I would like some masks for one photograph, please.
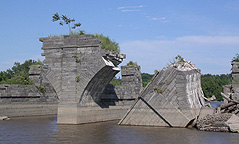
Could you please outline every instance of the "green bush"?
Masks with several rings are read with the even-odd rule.
[[[136,63],[138,62],[129,61],[127,64],[127,66],[133,65],[131,66],[136,66],[138,70],[140,70],[140,66]]]
[[[235,54],[237,55],[234,57],[233,56],[232,62],[239,62],[239,54]]]
[[[118,54],[120,53],[120,51],[119,44],[116,42],[112,40],[108,37],[103,35],[104,34],[95,34],[94,36],[100,39],[102,42],[101,48],[104,49],[109,50]]]

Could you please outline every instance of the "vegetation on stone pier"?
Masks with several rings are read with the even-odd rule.
[[[76,29],[76,28],[81,26],[81,23],[75,23],[72,27],[71,24],[72,22],[76,22],[75,21],[74,17],[73,19],[69,18],[65,15],[59,16],[58,12],[57,14],[56,12],[52,17],[52,21],[55,22],[56,21],[60,21],[59,24],[59,25],[63,26],[64,24],[68,25],[69,29],[69,34],[73,33],[72,32],[72,29]]]
[[[13,67],[12,68],[5,71],[1,71],[0,74],[0,84],[16,84],[27,85],[31,85],[32,83],[30,79],[29,78],[29,66],[34,65],[43,65],[43,63],[39,60],[37,61],[33,60],[29,59],[31,60],[27,60],[22,64],[18,63],[20,62],[15,62]]]
[[[64,24],[68,25],[69,29],[69,35],[84,35],[85,33],[85,31],[83,30],[78,31],[80,32],[73,32],[72,29],[76,29],[76,28],[81,26],[81,23],[75,23],[72,27],[71,24],[73,22],[75,22],[75,20],[73,17],[72,19],[67,17],[66,15],[61,15],[61,16],[57,13],[55,13],[52,17],[52,21],[54,22],[59,21],[59,25],[63,26]],[[116,42],[112,40],[108,37],[103,35],[104,34],[94,34],[95,37],[99,38],[102,42],[101,48],[104,49],[112,51],[118,54],[120,53],[120,51],[119,44]]]
[[[137,62],[130,61],[127,63],[127,67],[128,66],[132,65],[130,66],[136,66],[139,71],[141,67],[137,64]]]
[[[237,55],[234,57],[233,56],[232,62],[239,62],[239,54],[235,54]]]
[[[100,39],[102,42],[101,48],[104,49],[112,51],[118,54],[120,53],[120,51],[119,44],[116,42],[112,40],[108,37],[103,35],[104,34],[95,34],[94,36]]]

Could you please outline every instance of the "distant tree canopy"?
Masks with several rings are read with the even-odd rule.
[[[31,85],[32,83],[29,78],[29,73],[28,75],[29,70],[29,66],[34,65],[43,65],[43,63],[42,62],[38,60],[38,61],[33,60],[29,59],[31,60],[27,60],[22,64],[18,63],[20,62],[15,62],[13,67],[12,68],[5,71],[1,71],[0,74],[0,84],[16,84],[27,85]]]
[[[235,54],[237,55],[234,57],[233,56],[232,62],[239,62],[239,54]]]
[[[214,95],[216,96],[217,100],[222,100],[222,97],[220,93],[223,92],[223,85],[226,85],[231,84],[232,80],[232,75],[230,74],[213,75],[209,74],[204,74],[206,75],[201,75],[201,83],[202,89],[204,93],[205,97],[209,98],[210,97]]]
[[[154,74],[143,73],[141,74],[142,78],[142,82],[144,88],[151,80],[154,75]]]
[[[114,77],[110,82],[110,85],[118,86],[122,86],[122,81],[119,76],[119,78]]]

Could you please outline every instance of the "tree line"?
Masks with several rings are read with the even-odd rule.
[[[15,62],[13,67],[10,69],[5,70],[7,71],[1,71],[0,74],[0,84],[14,84],[27,85],[31,85],[32,83],[30,79],[29,78],[29,67],[32,65],[43,65],[43,63],[39,60],[37,61],[33,60],[29,59],[31,60],[27,60],[23,63],[21,65],[19,62]]]

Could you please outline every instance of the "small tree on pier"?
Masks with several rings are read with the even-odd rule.
[[[58,12],[57,14],[56,12],[52,17],[53,22],[57,21],[61,21],[59,23],[62,27],[64,24],[68,25],[69,29],[69,34],[72,34],[72,29],[76,29],[76,28],[81,26],[81,23],[75,23],[72,27],[71,24],[72,22],[76,22],[75,21],[74,17],[73,19],[69,18],[65,15],[59,16]]]

